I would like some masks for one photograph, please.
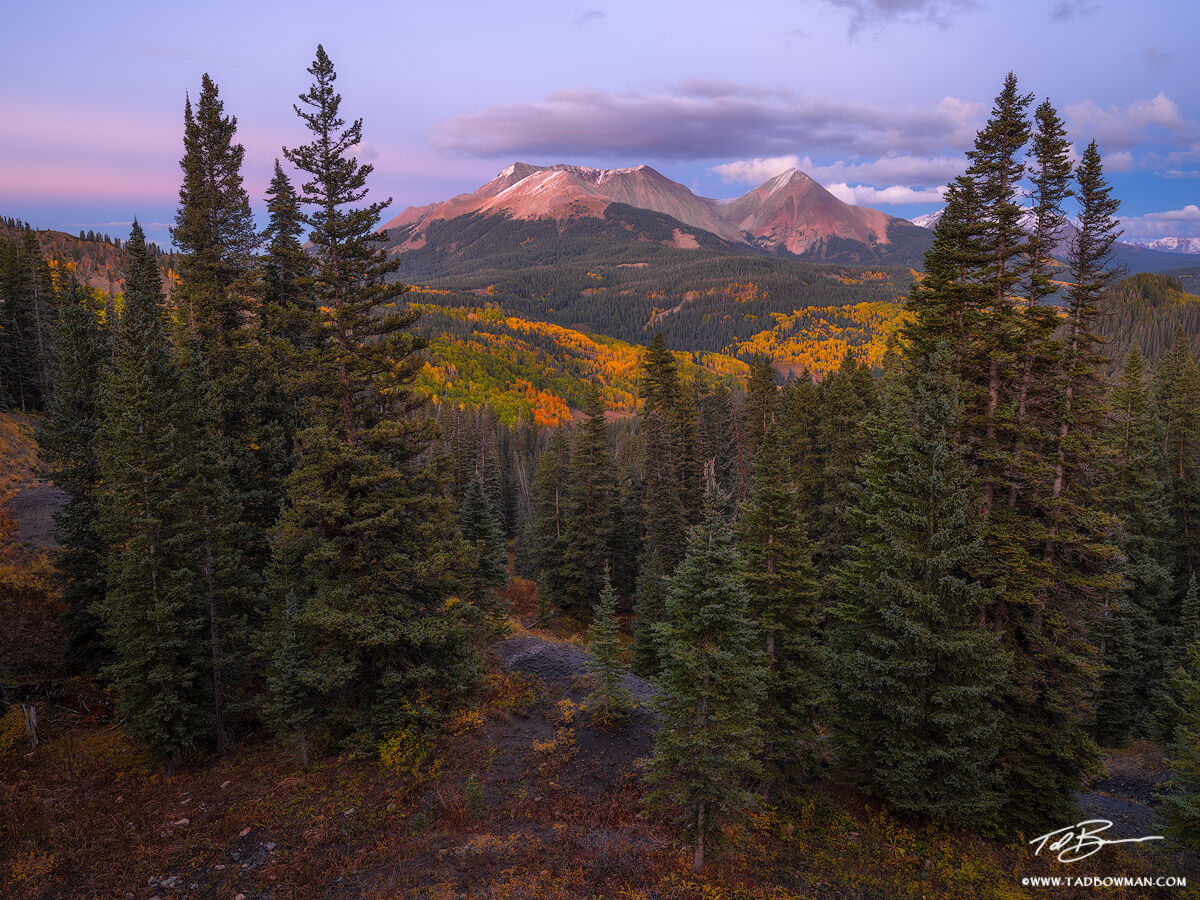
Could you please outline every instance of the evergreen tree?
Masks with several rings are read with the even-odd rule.
[[[480,608],[483,620],[491,630],[500,630],[503,626],[503,610],[499,592],[507,582],[508,559],[502,531],[481,479],[477,477],[472,483],[459,509],[459,524],[474,564],[465,574],[463,580],[463,594]]]
[[[180,455],[181,390],[179,374],[165,338],[159,273],[135,221],[127,247],[130,268],[126,275],[124,307],[114,334],[111,367],[105,379],[103,394],[104,416],[98,436],[98,461],[104,488],[98,525],[107,547],[107,594],[98,609],[113,662],[103,672],[118,694],[117,708],[131,734],[145,742],[155,756],[173,767],[206,744],[212,730],[210,669],[206,664],[205,616],[195,597],[195,554],[186,496],[189,484],[188,460]]]
[[[1167,654],[1170,644],[1172,578],[1167,486],[1168,480],[1162,456],[1163,436],[1145,380],[1145,368],[1136,347],[1126,362],[1122,379],[1112,392],[1109,403],[1113,418],[1109,441],[1114,462],[1110,479],[1105,486],[1104,506],[1122,521],[1125,588],[1119,606],[1110,610],[1101,625],[1102,650],[1106,671],[1098,703],[1096,735],[1102,743],[1118,744],[1133,731],[1147,737],[1153,732],[1153,713],[1168,665]]]
[[[610,724],[628,717],[633,705],[632,696],[622,683],[625,667],[621,657],[615,595],[613,591],[609,572],[606,568],[601,593],[594,607],[589,638],[589,652],[594,686],[587,698],[587,708],[592,717],[601,723]]]
[[[375,232],[384,203],[353,206],[364,198],[370,168],[350,155],[361,140],[361,119],[343,128],[333,66],[320,45],[310,72],[315,82],[295,109],[312,134],[312,142],[284,154],[310,177],[301,190],[315,256],[314,292],[329,336],[313,359],[314,386],[296,442],[296,462],[288,481],[287,501],[274,547],[269,586],[275,624],[286,619],[287,597],[294,594],[303,612],[297,619],[298,639],[312,656],[312,683],[319,687],[324,728],[360,744],[374,742],[394,729],[439,713],[472,686],[477,668],[469,637],[453,605],[444,603],[466,562],[445,485],[448,474],[442,456],[428,452],[437,428],[411,384],[421,366],[422,341],[405,328],[415,320],[415,311],[380,316],[374,311],[406,290],[386,278],[399,264],[385,255]]]
[[[750,359],[750,372],[747,380],[744,439],[744,448],[747,460],[756,460],[759,448],[762,444],[767,432],[774,423],[779,404],[779,395],[775,371],[769,357],[762,354],[757,354]]]
[[[548,449],[539,456],[533,486],[534,508],[528,545],[530,549],[528,574],[533,575],[539,582],[539,596],[545,598],[546,602],[561,605],[563,601],[564,585],[561,573],[561,563],[566,544],[565,526],[569,482],[568,478],[570,450],[565,429],[558,429],[553,434]]]
[[[666,428],[660,415],[653,411],[645,420],[645,473],[643,489],[643,513],[644,531],[642,552],[639,567],[632,661],[634,672],[644,676],[653,676],[659,671],[661,651],[660,641],[656,626],[665,615],[666,581],[683,557],[684,548],[685,520],[672,461]]]
[[[759,713],[764,735],[764,757],[767,778],[777,781],[791,774],[804,774],[813,767],[817,737],[815,719],[824,696],[825,674],[818,632],[819,585],[811,561],[811,547],[795,487],[791,481],[780,425],[768,429],[757,453],[755,488],[741,515],[739,541],[746,566],[745,580],[750,602],[749,613],[764,647],[764,699]]]
[[[0,287],[0,337],[3,341],[0,345],[0,381],[16,407],[27,412],[43,409],[49,384],[49,369],[52,351],[52,333],[56,319],[54,287],[48,267],[33,230],[26,227],[21,234],[19,244],[10,246],[4,266],[4,277]]]
[[[863,770],[874,793],[899,810],[958,824],[981,823],[997,808],[997,784],[991,766],[1000,744],[998,693],[1007,671],[996,637],[980,619],[991,597],[976,575],[983,550],[980,524],[973,506],[978,486],[957,437],[964,420],[959,388],[947,372],[948,350],[937,351],[925,370],[887,386],[881,407],[868,424],[875,444],[863,468],[864,487],[853,519],[858,536],[840,577],[842,601],[836,611],[834,715],[846,762]]]
[[[1174,730],[1170,764],[1173,775],[1171,789],[1163,799],[1163,806],[1168,832],[1193,851],[1200,851],[1200,640],[1194,639],[1186,648],[1181,664],[1172,675],[1172,693],[1178,700],[1179,720]]]
[[[578,617],[587,617],[601,588],[600,575],[612,566],[613,514],[617,500],[615,478],[603,403],[598,390],[592,387],[585,403],[586,420],[577,431],[569,478],[566,532],[560,571],[563,582],[562,606]]]
[[[656,627],[661,651],[660,695],[658,705],[660,720],[650,774],[652,801],[669,807],[695,842],[694,866],[698,870],[703,866],[706,843],[753,801],[746,783],[758,774],[761,733],[757,712],[762,696],[761,643],[749,614],[749,602],[742,578],[742,565],[729,524],[721,517],[725,502],[710,475],[703,522],[689,529],[686,557],[669,583],[664,621]]]
[[[823,595],[827,604],[832,602],[834,591],[834,574],[844,557],[851,534],[847,516],[852,507],[857,471],[868,449],[868,435],[861,425],[874,401],[874,384],[869,369],[858,363],[848,351],[837,370],[829,375],[819,387],[819,415],[815,430],[822,459],[821,501],[814,523],[814,559],[823,582]]]
[[[106,594],[104,563],[105,549],[98,530],[98,494],[101,488],[96,436],[101,423],[100,390],[106,359],[106,342],[88,292],[67,275],[62,286],[50,376],[51,389],[37,439],[42,470],[67,497],[65,505],[55,514],[56,538],[61,548],[54,563],[64,582],[62,596],[66,635],[63,655],[66,666],[73,671],[95,672],[106,656],[96,609]]]
[[[1160,360],[1154,371],[1154,389],[1157,406],[1165,428],[1164,450],[1171,478],[1170,499],[1175,541],[1175,559],[1176,590],[1182,592],[1200,560],[1200,524],[1196,519],[1196,512],[1200,507],[1200,369],[1193,355],[1190,338],[1181,330],[1176,332],[1172,347]]]
[[[268,676],[266,682],[268,699],[263,710],[268,721],[277,734],[295,736],[300,767],[307,769],[310,762],[310,739],[313,727],[318,720],[318,710],[322,701],[322,694],[330,687],[322,683],[311,654],[301,636],[304,630],[302,622],[303,610],[296,593],[289,593],[286,597],[282,616],[266,636],[265,646],[271,648],[267,664]]]
[[[245,321],[250,257],[258,241],[241,173],[245,148],[234,142],[237,128],[236,117],[226,116],[217,85],[205,74],[202,78],[201,93],[194,114],[190,99],[185,104],[184,129],[184,154],[180,163],[183,175],[172,239],[183,255],[180,282],[174,300],[187,316],[189,332],[200,342],[206,367],[211,367],[214,377],[223,377],[235,363],[230,343]]]
[[[797,489],[801,507],[811,519],[818,509],[822,479],[822,462],[818,449],[816,437],[819,398],[817,388],[806,371],[801,377],[788,379],[781,397],[780,423],[783,430],[782,441],[792,469],[792,477]]]

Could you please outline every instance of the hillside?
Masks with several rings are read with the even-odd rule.
[[[43,256],[49,260],[57,260],[82,283],[109,294],[118,293],[123,289],[126,254],[118,243],[110,243],[102,239],[90,240],[51,229],[34,229],[33,233]],[[157,259],[163,285],[169,290],[175,279],[174,256],[151,245]],[[23,238],[24,228],[14,227],[0,218],[0,241],[19,245]]]
[[[791,314],[800,309],[897,301],[906,295],[914,277],[913,269],[896,267],[869,268],[747,255],[733,256],[661,249],[641,261],[614,261],[599,242],[585,261],[459,275],[432,280],[430,290],[435,290],[439,306],[497,305],[524,318],[546,321],[569,328],[608,335],[630,343],[645,344],[660,329],[671,347],[683,351],[721,352],[733,342],[746,341],[765,328],[764,321],[774,314]]]
[[[557,425],[572,420],[572,410],[581,409],[588,385],[600,386],[608,410],[631,414],[636,410],[641,348],[614,338],[586,333],[509,314],[497,307],[437,306],[438,295],[421,292],[411,295],[423,312],[416,329],[430,338],[430,345],[416,386],[439,404],[474,406],[489,404],[507,424],[528,418],[542,425]],[[743,381],[748,369],[745,363],[725,355],[677,353],[680,370],[689,380],[704,372],[734,382]]]
[[[1172,346],[1176,330],[1181,330],[1193,340],[1193,350],[1200,350],[1200,296],[1185,291],[1180,279],[1163,274],[1141,273],[1119,282],[1101,301],[1098,307],[1097,332],[1107,341],[1105,350],[1113,366],[1118,366],[1135,344],[1151,365]]]

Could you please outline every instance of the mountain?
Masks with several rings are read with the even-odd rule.
[[[740,197],[721,205],[726,217],[742,232],[751,236],[759,246],[774,250],[783,249],[796,255],[802,255],[833,236],[867,244],[888,242],[888,225],[892,217],[876,210],[848,205],[839,200],[804,173],[793,168],[773,178]]]
[[[1114,246],[1116,261],[1130,273],[1169,271],[1179,265],[1178,252],[1200,252],[1200,251],[1174,251],[1175,255],[1163,251],[1164,247],[1149,247],[1131,242],[1118,241]],[[1061,233],[1054,252],[1055,257],[1065,261],[1069,244],[1079,231],[1074,220],[1068,219]],[[930,230],[934,229],[945,208],[912,219],[911,224]],[[1035,224],[1034,211],[1029,207],[1022,212],[1021,226],[1028,233],[1032,233]],[[1159,239],[1164,240],[1183,240],[1179,239]]]
[[[1188,238],[1170,236],[1153,239],[1131,239],[1128,243],[1150,250],[1179,254],[1200,254],[1200,238]]]
[[[929,244],[929,236],[907,222],[876,210],[845,204],[799,170],[791,169],[737,198],[723,201],[701,197],[646,165],[615,169],[599,169],[563,164],[540,167],[516,161],[476,191],[422,207],[409,207],[383,226],[396,253],[406,253],[426,247],[438,222],[451,222],[468,217],[476,237],[503,220],[555,222],[560,235],[578,227],[582,220],[611,218],[610,209],[617,205],[666,216],[667,235],[652,240],[682,250],[715,246],[700,231],[730,245],[761,253],[840,262],[914,264]],[[474,254],[473,244],[441,248],[466,259]],[[628,239],[645,243],[652,239],[635,231]]]

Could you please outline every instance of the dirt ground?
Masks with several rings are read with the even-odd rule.
[[[39,483],[19,491],[9,502],[8,511],[17,523],[16,540],[32,550],[52,549],[58,546],[54,538],[54,515],[66,501],[66,494],[49,483]]]

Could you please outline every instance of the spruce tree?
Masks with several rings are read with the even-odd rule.
[[[589,653],[593,687],[587,698],[587,711],[596,720],[604,724],[611,724],[629,717],[633,703],[631,694],[622,684],[625,668],[621,655],[615,595],[613,591],[609,570],[605,569],[601,592],[593,610],[592,623],[589,634]]]
[[[835,612],[834,717],[845,763],[862,771],[872,791],[896,809],[955,824],[981,824],[998,806],[997,779],[991,767],[1000,745],[998,696],[1007,669],[996,637],[981,620],[992,595],[976,576],[984,550],[974,503],[978,488],[958,437],[964,415],[959,388],[947,370],[949,350],[940,350],[924,370],[888,383],[881,407],[868,423],[875,445],[864,465],[861,499],[852,519],[857,535],[839,579],[842,600]]]
[[[329,338],[314,357],[304,427],[296,433],[296,462],[288,481],[287,500],[275,542],[269,582],[275,635],[286,616],[287,597],[294,594],[303,611],[297,621],[298,639],[312,656],[313,683],[319,685],[326,727],[362,746],[418,719],[436,716],[471,688],[477,667],[469,636],[454,606],[445,603],[466,563],[446,487],[448,472],[441,455],[429,451],[437,426],[411,384],[421,366],[422,341],[406,329],[416,318],[415,311],[376,312],[405,292],[404,286],[386,279],[399,264],[385,255],[375,231],[385,202],[354,206],[364,199],[371,166],[359,164],[352,154],[362,137],[361,119],[343,128],[333,66],[320,45],[309,72],[315,81],[295,110],[311,132],[312,142],[284,153],[308,178],[301,191],[315,257],[314,291]]]
[[[1196,518],[1200,506],[1200,369],[1192,353],[1191,339],[1181,329],[1176,332],[1172,346],[1155,367],[1153,380],[1156,403],[1165,428],[1164,449],[1171,480],[1170,500],[1174,534],[1176,589],[1181,593],[1200,562],[1200,521]]]
[[[180,162],[183,176],[172,240],[184,255],[181,265],[181,280],[174,299],[187,318],[188,329],[205,353],[204,365],[212,368],[214,377],[223,377],[235,363],[229,343],[245,323],[250,256],[258,242],[247,193],[244,188],[241,170],[245,148],[234,142],[237,129],[237,117],[226,116],[217,85],[205,73],[195,112],[189,99],[185,104],[184,125],[184,155]]]
[[[1114,463],[1104,491],[1104,507],[1120,517],[1125,561],[1123,569],[1124,590],[1119,603],[1109,611],[1101,625],[1101,649],[1106,670],[1096,713],[1096,736],[1105,744],[1118,744],[1133,732],[1148,738],[1153,732],[1153,714],[1167,669],[1171,636],[1172,550],[1169,538],[1168,477],[1162,454],[1163,433],[1150,397],[1141,356],[1135,347],[1109,400],[1113,423],[1108,438]]]
[[[269,648],[266,685],[268,698],[264,710],[267,721],[278,734],[295,738],[300,768],[307,769],[311,759],[310,742],[313,728],[321,720],[322,696],[328,686],[323,684],[313,658],[301,636],[305,629],[302,621],[303,609],[296,593],[289,593],[285,599],[282,615],[265,636],[264,645]]]
[[[507,583],[508,559],[502,531],[491,502],[487,495],[481,477],[476,477],[471,484],[458,512],[461,533],[468,546],[470,557],[474,562],[463,575],[462,594],[480,609],[482,622],[492,631],[500,631],[504,629],[502,601],[499,592]]]
[[[674,571],[684,554],[685,519],[671,456],[667,428],[656,410],[647,416],[645,422],[645,468],[643,488],[643,513],[644,531],[642,551],[639,567],[632,664],[635,673],[648,677],[655,675],[660,668],[660,642],[656,627],[665,614],[666,580]]]
[[[745,407],[744,450],[747,460],[754,461],[767,432],[774,423],[779,406],[779,395],[775,370],[768,356],[756,353],[749,362],[750,370],[747,382]]]
[[[1200,639],[1194,638],[1186,648],[1180,664],[1172,674],[1171,692],[1177,701],[1178,720],[1173,733],[1170,764],[1173,775],[1170,790],[1163,798],[1163,810],[1168,832],[1191,850],[1200,852]]]
[[[652,801],[669,809],[695,842],[694,865],[697,871],[703,866],[706,844],[753,802],[746,784],[758,774],[761,739],[759,708],[763,691],[760,640],[749,614],[749,601],[743,580],[743,565],[729,524],[721,515],[726,502],[710,475],[702,523],[689,529],[686,555],[675,575],[669,579],[664,620],[656,627],[661,655],[660,693],[658,704],[660,720],[651,767]]]
[[[598,390],[592,387],[585,404],[586,420],[577,430],[569,475],[565,537],[560,572],[563,580],[561,601],[565,609],[580,618],[585,618],[600,591],[602,573],[612,565],[613,517],[617,500],[615,477],[603,402]]]
[[[179,372],[167,343],[157,267],[136,221],[127,244],[128,264],[123,309],[113,337],[111,366],[102,388],[104,417],[98,435],[98,457],[103,486],[99,528],[106,545],[107,592],[98,609],[113,662],[102,673],[118,693],[117,708],[131,734],[145,742],[155,757],[174,767],[208,743],[213,716],[205,614],[196,598],[195,544],[189,505],[190,461],[180,454],[180,422],[184,420]]]
[[[569,464],[570,450],[566,430],[560,428],[555,431],[548,447],[538,458],[533,487],[533,499],[534,505],[529,538],[529,571],[539,582],[539,598],[544,598],[547,603],[561,606],[564,595],[564,581],[561,571],[562,559],[566,544],[566,523],[569,482]]]
[[[65,630],[64,663],[72,671],[96,671],[106,656],[96,609],[105,596],[104,545],[99,535],[98,506],[101,484],[96,442],[102,416],[100,391],[107,355],[107,344],[89,293],[73,277],[63,276],[50,377],[51,389],[37,439],[42,471],[67,497],[65,505],[55,514],[56,538],[60,547],[54,564],[64,582],[62,595]]]
[[[792,483],[780,425],[767,430],[757,453],[755,487],[748,503],[743,507],[739,524],[739,543],[745,562],[745,580],[750,602],[749,613],[762,642],[764,666],[764,698],[759,712],[764,736],[763,753],[766,777],[774,782],[812,770],[816,755],[817,731],[815,721],[824,698],[826,674],[820,642],[818,614],[819,586],[811,561],[811,547],[796,489]]]

